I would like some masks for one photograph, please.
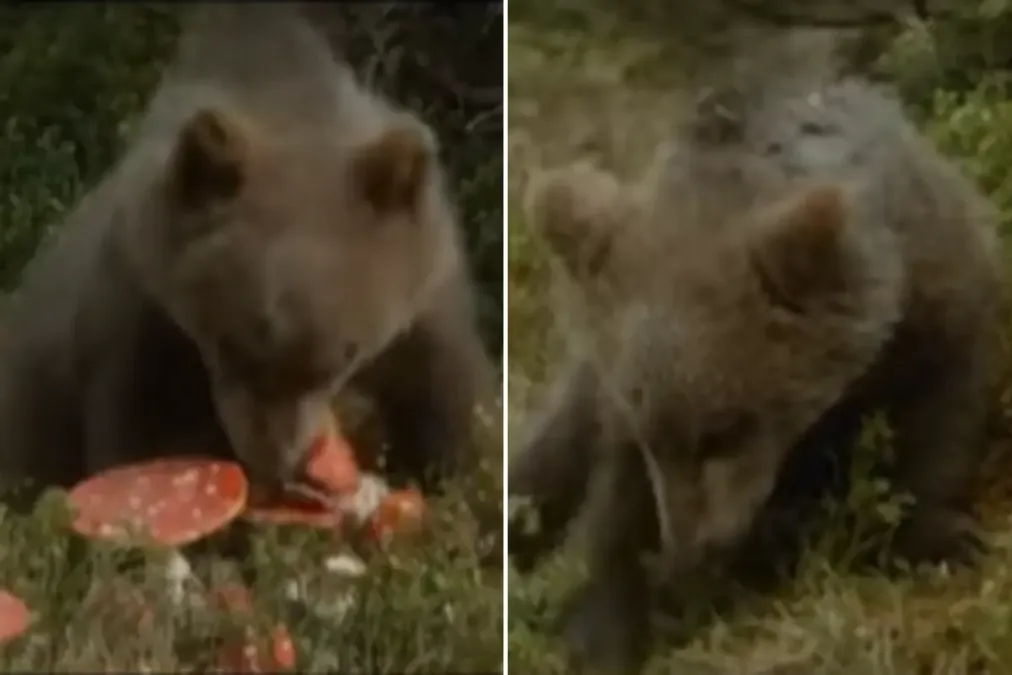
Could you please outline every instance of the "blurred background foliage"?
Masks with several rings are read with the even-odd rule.
[[[0,4],[0,199],[0,289],[15,289],[20,272],[44,236],[60,225],[60,216],[97,182],[124,149],[131,122],[141,111],[175,45],[179,15],[171,5],[138,3],[64,3],[34,2]],[[502,137],[503,9],[500,3],[405,3],[307,3],[307,13],[366,80],[422,115],[437,130],[460,205],[463,230],[480,290],[479,311],[488,349],[496,356],[502,355]]]
[[[635,4],[622,0],[510,0],[510,21],[578,30],[604,37],[636,31],[654,41],[673,70],[690,69],[706,48],[721,47],[729,28],[744,25],[790,28],[839,30],[844,37],[841,52],[847,68],[893,88],[919,123],[945,153],[957,157],[1003,210],[1005,232],[1012,232],[1012,185],[1008,164],[1012,148],[1012,0],[716,0],[707,4],[688,0],[644,0]]]

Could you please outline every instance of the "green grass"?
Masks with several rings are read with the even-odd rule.
[[[734,674],[962,675],[1012,672],[1012,565],[1012,525],[1003,495],[990,493],[986,520],[992,551],[982,566],[973,570],[921,570],[892,579],[848,572],[840,553],[848,549],[850,532],[831,527],[805,560],[797,580],[770,597],[746,598],[732,614],[719,615],[690,633],[689,641],[659,647],[647,670],[651,673]],[[511,425],[522,424],[523,415],[565,339],[552,321],[555,311],[548,301],[553,277],[545,246],[524,220],[521,198],[531,176],[542,168],[588,156],[624,176],[634,176],[646,165],[676,114],[673,84],[652,47],[614,34],[598,35],[588,28],[551,31],[515,21],[509,27],[509,307],[509,404]],[[531,576],[508,571],[508,647],[511,671],[537,674],[566,673],[563,650],[552,625],[566,593],[581,581],[581,560],[567,547]],[[1007,429],[995,442],[995,476],[1007,471]],[[959,125],[949,127],[949,136],[960,131]],[[946,149],[959,145],[943,138]]]
[[[499,445],[491,429],[484,445],[489,449],[480,474],[443,497],[430,499],[429,528],[421,539],[405,539],[369,557],[366,575],[354,579],[325,571],[323,560],[343,550],[336,538],[315,532],[264,527],[253,532],[253,551],[247,562],[256,572],[254,627],[262,638],[279,622],[287,626],[294,640],[300,671],[392,673],[502,672],[502,582],[500,572],[481,569],[474,545],[476,530],[468,506],[490,507],[501,501]],[[214,663],[222,637],[239,635],[237,618],[222,612],[187,610],[174,603],[165,580],[166,551],[120,549],[82,541],[70,532],[61,494],[52,493],[42,500],[33,517],[0,514],[0,585],[24,599],[33,613],[28,633],[0,647],[0,670],[7,672],[47,671],[107,672],[112,671],[203,672]],[[239,568],[223,552],[224,534],[189,553],[196,574],[208,588],[239,581]],[[108,600],[118,589],[144,599],[147,616],[131,610],[131,603]],[[307,584],[307,603],[286,600],[286,589],[295,578]]]

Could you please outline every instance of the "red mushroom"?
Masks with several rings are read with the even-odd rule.
[[[90,538],[121,540],[134,529],[163,545],[173,547],[189,544],[222,528],[239,515],[246,503],[248,484],[241,467],[237,463],[198,458],[161,459],[115,468],[97,475],[76,486],[68,496],[77,513],[73,525],[77,533]]]
[[[324,428],[311,447],[305,468],[306,477],[325,490],[334,494],[348,494],[357,490],[359,483],[359,470],[354,452],[347,440],[340,432],[335,419],[331,414],[324,422]]]
[[[404,489],[391,492],[386,496],[373,513],[369,520],[371,534],[376,540],[384,541],[394,536],[417,532],[421,527],[424,520],[426,508],[424,497],[419,491],[412,489]]]
[[[9,641],[23,634],[28,628],[30,616],[28,608],[21,599],[7,591],[0,590],[0,644]]]
[[[272,495],[251,499],[244,513],[244,517],[255,522],[285,525],[303,525],[316,528],[338,529],[344,520],[342,512],[337,503],[340,496],[356,493],[360,484],[360,474],[354,453],[346,439],[339,432],[334,415],[328,415],[323,424],[323,429],[311,447],[305,466],[305,484],[290,485],[290,491],[298,494]]]
[[[340,527],[343,521],[342,514],[339,510],[325,503],[298,499],[267,501],[250,502],[243,514],[244,518],[257,523],[281,525],[296,525],[322,529],[336,529]]]
[[[273,672],[294,670],[296,663],[296,656],[294,644],[286,627],[278,624],[271,636],[270,653],[263,654],[253,639],[252,631],[247,628],[244,642],[240,644],[227,644],[219,654],[218,665],[224,672]],[[251,614],[253,610],[252,596],[249,590],[242,586],[235,585],[217,589],[211,593],[212,600],[218,608],[241,615]]]

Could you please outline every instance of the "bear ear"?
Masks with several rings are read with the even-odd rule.
[[[751,251],[751,262],[764,291],[773,303],[799,313],[803,312],[811,300],[844,290],[846,265],[843,237],[850,211],[848,196],[841,185],[820,185],[805,189],[800,195],[794,195],[775,205],[766,213],[761,216],[763,228],[758,242]]]
[[[178,135],[172,166],[172,181],[177,197],[181,203],[191,208],[203,206],[213,201],[234,199],[241,190],[249,157],[250,138],[247,131],[230,114],[214,109],[204,109],[195,113],[185,122]]]
[[[432,171],[435,160],[435,145],[430,135],[416,126],[403,125],[393,127],[357,149],[351,165],[351,178],[360,193],[379,214],[413,210]]]
[[[569,272],[577,276],[595,275],[605,266],[619,230],[630,216],[630,203],[622,186],[614,175],[583,162],[564,169],[548,173],[534,184],[526,196],[525,211],[538,230],[543,234],[554,253],[559,256]]]

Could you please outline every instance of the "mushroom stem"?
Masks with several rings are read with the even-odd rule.
[[[203,590],[203,585],[198,577],[194,573],[192,568],[185,556],[177,550],[171,549],[168,554],[164,569],[165,579],[169,595],[176,606],[182,605],[187,598],[188,585],[195,590]]]

